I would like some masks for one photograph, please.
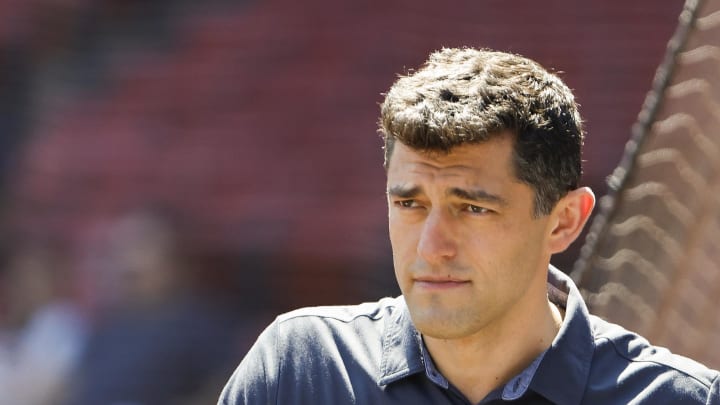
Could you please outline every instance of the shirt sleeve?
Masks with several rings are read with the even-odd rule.
[[[225,386],[218,401],[218,405],[261,405],[276,404],[277,400],[278,380],[280,361],[277,351],[278,321],[276,320],[263,331],[234,372]]]

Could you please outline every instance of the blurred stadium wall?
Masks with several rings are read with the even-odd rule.
[[[558,71],[576,94],[587,122],[585,182],[602,195],[607,191],[605,180],[617,164],[684,4],[681,0],[508,2],[499,0],[466,2],[369,1],[355,2],[269,0],[240,2],[36,0],[0,2],[0,99],[3,179],[3,236],[56,240],[79,260],[90,250],[95,229],[129,212],[151,208],[169,212],[179,220],[189,260],[199,265],[194,280],[215,297],[225,297],[240,308],[276,312],[301,305],[354,302],[396,293],[386,228],[381,142],[376,132],[378,102],[397,74],[420,64],[430,51],[445,46],[487,47],[520,53]],[[553,261],[568,272],[577,256],[580,243]]]

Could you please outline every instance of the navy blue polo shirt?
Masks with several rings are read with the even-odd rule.
[[[471,404],[468,400],[437,370],[410,318],[404,299],[400,297],[352,306],[304,308],[279,316],[260,336],[229,380],[217,404],[225,405],[248,404],[375,404]],[[570,278],[551,266],[548,278],[548,295],[554,303],[565,309],[563,324],[551,346],[509,382],[490,393],[479,403],[544,404],[572,405],[589,404],[720,404],[720,380],[717,372],[687,358],[672,354],[666,349],[650,345],[644,338],[589,314],[578,290]]]

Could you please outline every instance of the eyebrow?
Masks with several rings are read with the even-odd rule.
[[[389,188],[387,191],[388,196],[399,198],[411,198],[415,197],[419,195],[421,190],[419,186],[412,186],[410,187],[402,185],[397,185]]]
[[[449,189],[445,194],[449,196],[453,196],[467,200],[477,202],[483,202],[497,204],[495,205],[507,206],[508,204],[507,200],[498,195],[494,194],[482,189],[473,189],[471,190],[455,187]],[[411,186],[398,185],[390,187],[387,191],[387,194],[392,197],[401,198],[413,198],[421,194],[421,188],[418,186]]]
[[[498,195],[490,193],[485,190],[481,189],[468,190],[459,188],[452,188],[447,191],[447,195],[455,196],[466,200],[480,202],[487,202],[492,203],[503,206],[509,205],[508,204],[507,200]]]

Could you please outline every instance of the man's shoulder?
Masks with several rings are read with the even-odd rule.
[[[261,335],[237,368],[221,395],[219,404],[257,404],[264,403],[291,404],[406,403],[423,396],[413,384],[394,386],[393,395],[387,395],[387,383],[424,371],[419,348],[403,297],[382,299],[376,302],[347,306],[329,306],[301,308],[278,316]]]
[[[653,391],[662,392],[666,396],[676,393],[684,398],[688,395],[706,399],[711,395],[717,396],[719,373],[692,359],[672,352],[666,348],[653,345],[645,338],[618,325],[606,321],[591,315],[595,350],[592,367],[596,372],[591,374],[591,386],[594,379],[604,380],[612,377],[618,386],[624,385],[631,386],[637,385],[647,392]]]
[[[404,307],[404,301],[402,297],[393,298],[387,297],[375,302],[368,302],[352,305],[318,306],[301,308],[282,314],[277,317],[278,324],[292,324],[301,325],[309,320],[317,320],[325,322],[337,322],[343,324],[351,323],[360,319],[375,321],[387,316]]]
[[[280,352],[289,357],[295,354],[302,354],[333,351],[341,357],[352,357],[362,355],[375,357],[380,355],[381,346],[384,338],[392,329],[395,322],[403,317],[404,299],[400,298],[384,298],[376,302],[370,302],[354,305],[305,307],[279,315],[270,327],[274,330],[272,344]]]

